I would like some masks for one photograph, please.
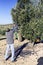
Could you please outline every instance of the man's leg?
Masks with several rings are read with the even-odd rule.
[[[7,44],[7,48],[5,54],[5,61],[9,56],[9,54],[8,53],[10,49],[10,45],[8,44]]]
[[[12,55],[11,56],[11,61],[14,61],[15,57],[15,53],[14,44],[11,44],[10,47],[11,47],[11,51]]]

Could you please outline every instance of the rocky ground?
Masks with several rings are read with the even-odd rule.
[[[17,61],[15,62],[11,62],[10,58],[6,61],[5,62],[4,58],[6,47],[6,40],[1,40],[0,43],[0,65],[43,65],[43,43],[39,43],[39,44],[33,46],[33,44],[32,44],[27,40],[22,41],[24,42],[20,42],[17,40],[14,41],[15,50],[17,50],[15,52],[17,56],[17,60],[16,58]],[[41,61],[41,59],[42,59],[42,60]]]

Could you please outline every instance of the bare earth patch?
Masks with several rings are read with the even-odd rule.
[[[38,64],[38,60],[40,57],[43,57],[43,44],[41,43],[34,46],[34,47],[29,47],[29,41],[28,40],[25,40],[23,42],[20,42],[17,40],[14,41],[15,50],[16,54],[18,54],[16,61],[17,60],[16,62],[12,62],[10,61],[10,58],[7,61],[4,60],[5,50],[6,50],[6,40],[2,40],[0,41],[0,65],[37,65]],[[19,51],[19,54],[18,54]],[[28,44],[27,43],[28,43]],[[26,44],[27,44],[27,45]]]

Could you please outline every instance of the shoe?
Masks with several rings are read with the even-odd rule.
[[[15,62],[17,61],[16,58],[13,60],[10,61]]]
[[[5,60],[7,61],[9,57],[6,57]]]
[[[10,62],[16,62],[18,60],[13,60]]]

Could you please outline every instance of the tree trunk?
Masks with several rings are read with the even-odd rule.
[[[18,34],[18,39],[21,43],[22,39],[22,36],[20,32]]]

